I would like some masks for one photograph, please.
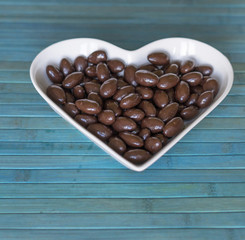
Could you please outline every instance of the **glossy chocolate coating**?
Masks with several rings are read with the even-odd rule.
[[[66,76],[70,74],[75,71],[75,70],[71,63],[68,59],[64,58],[63,58],[60,63],[60,71],[64,74],[62,75]]]
[[[51,100],[52,99],[55,103],[60,104],[65,104],[66,102],[66,95],[64,90],[60,87],[56,85],[50,85],[47,89],[47,94]]]
[[[112,125],[115,121],[115,115],[113,111],[111,110],[105,110],[101,111],[98,115],[98,121],[106,125]]]
[[[144,144],[144,142],[142,138],[137,135],[133,134],[129,132],[120,132],[119,135],[122,140],[123,138],[123,140],[128,146],[138,148],[142,147]]]
[[[142,149],[133,149],[129,150],[130,151],[125,152],[123,156],[128,160],[134,164],[138,165],[142,164],[148,160],[152,155],[147,151]]]
[[[122,154],[126,151],[127,148],[125,143],[120,138],[116,137],[111,137],[109,140],[109,144],[108,144],[111,148],[117,152],[117,153]]]
[[[59,70],[59,69],[51,65],[48,65],[46,68],[46,73],[48,77],[51,81],[51,82],[56,83],[62,83],[64,77],[62,73]]]
[[[183,81],[180,81],[178,85],[176,86],[175,93],[175,98],[179,103],[183,103],[187,101],[190,95],[190,88],[187,82]]]
[[[100,113],[102,109],[98,102],[92,100],[86,99],[80,99],[75,102],[77,108],[82,111],[82,112],[87,114],[91,114],[91,115]]]
[[[87,130],[103,141],[105,141],[109,139],[112,135],[112,130],[108,127],[100,123],[92,123],[94,124],[90,124],[87,128]]]
[[[156,90],[154,95],[153,100],[154,103],[157,107],[161,108],[165,107],[168,103],[169,101],[168,96],[164,90]]]
[[[151,87],[156,86],[159,80],[157,75],[149,71],[145,70],[139,70],[135,72],[135,80],[139,85],[147,87]]]
[[[77,115],[76,115],[75,119],[78,123],[84,127],[87,127],[89,125],[97,122],[97,118],[94,116],[86,114],[79,114]]]
[[[70,74],[66,76],[66,77],[62,83],[62,86],[65,88],[70,89],[81,83],[84,76],[82,72],[74,72]]]
[[[127,110],[123,113],[123,115],[132,119],[137,122],[142,120],[145,116],[145,115],[144,111],[140,110],[142,109],[132,108]]]
[[[165,126],[163,130],[164,135],[167,137],[171,137],[175,136],[179,133],[184,129],[184,123],[182,119],[183,118],[178,117],[174,117],[176,118],[171,119]]]
[[[88,61],[89,63],[98,64],[100,62],[106,62],[107,60],[107,55],[105,51],[99,50],[97,51],[95,51],[88,56]]]
[[[178,84],[179,80],[179,78],[176,74],[170,73],[169,73],[162,75],[159,79],[159,81],[157,85],[158,88],[161,89],[165,89],[163,90],[169,89],[174,87]]]
[[[162,143],[160,139],[156,137],[152,136],[153,137],[148,137],[145,141],[145,142],[144,146],[146,150],[147,150],[153,154],[154,154],[161,150],[162,146]]]
[[[136,123],[131,119],[127,117],[117,117],[115,122],[114,122],[112,126],[114,130],[118,132],[127,131],[132,131],[136,129],[137,127]]]
[[[164,122],[160,119],[156,117],[147,117],[143,119],[141,123],[141,128],[147,128],[153,133],[157,133],[162,132],[164,126]]]
[[[141,102],[141,98],[139,94],[135,93],[131,93],[127,95],[121,100],[120,105],[120,107],[123,109],[128,109],[132,108],[136,106]]]
[[[100,95],[104,98],[109,98],[111,97],[116,93],[117,89],[117,79],[113,78],[111,78],[107,80],[101,85],[100,90]]]
[[[155,52],[150,54],[149,54],[147,58],[148,58],[148,61],[155,65],[165,65],[169,63],[169,58],[167,54],[162,52]]]
[[[166,106],[159,111],[158,116],[162,121],[166,122],[170,120],[175,117],[178,111],[179,105],[178,103],[174,102],[172,103],[171,103]]]

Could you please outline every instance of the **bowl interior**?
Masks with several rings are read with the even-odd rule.
[[[151,165],[175,144],[189,131],[220,103],[228,93],[232,85],[233,79],[233,71],[230,63],[226,57],[217,50],[206,44],[195,40],[182,38],[172,38],[159,40],[151,43],[141,48],[134,51],[125,50],[107,42],[95,39],[83,38],[79,39],[73,39],[59,42],[48,47],[41,52],[34,60],[31,66],[30,73],[32,81],[36,89],[39,93],[55,111],[74,126],[81,132],[121,163],[131,169],[137,171],[142,171]],[[78,124],[69,116],[47,97],[46,92],[47,87],[51,84],[50,80],[46,77],[46,66],[50,64],[58,66],[61,59],[65,57],[73,61],[79,55],[87,56],[94,51],[99,49],[106,50],[109,59],[122,59],[126,64],[141,65],[147,62],[147,55],[152,52],[157,51],[163,51],[169,54],[171,60],[176,60],[195,59],[197,64],[205,64],[212,65],[214,70],[212,75],[219,83],[220,89],[211,106],[201,111],[199,115],[194,119],[187,122],[185,130],[183,131],[169,142],[166,146],[143,165],[137,166],[129,162],[106,145]]]

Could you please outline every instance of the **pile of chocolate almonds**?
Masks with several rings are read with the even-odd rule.
[[[47,89],[47,95],[67,113],[90,132],[106,143],[119,154],[135,164],[142,164],[161,149],[172,138],[184,129],[184,121],[194,119],[199,113],[199,109],[204,108],[210,105],[219,88],[218,82],[211,75],[213,70],[211,66],[196,66],[194,60],[177,61],[171,62],[169,56],[163,52],[154,52],[147,56],[149,63],[141,66],[133,65],[126,66],[120,59],[108,59],[106,52],[101,49],[92,53],[88,57],[78,56],[72,64],[67,58],[62,59],[58,68],[52,65],[47,65],[46,72],[52,83]]]

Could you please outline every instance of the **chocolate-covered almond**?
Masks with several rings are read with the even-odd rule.
[[[180,72],[183,74],[185,74],[194,70],[195,68],[195,62],[191,60],[187,60],[183,62],[180,67]]]
[[[178,75],[179,73],[179,66],[177,64],[174,63],[170,64],[165,70],[166,75],[168,73],[172,73]]]
[[[137,122],[142,120],[145,116],[145,113],[140,109],[134,108],[130,108],[132,109],[127,109],[123,114],[123,115],[132,119]]]
[[[184,81],[180,81],[175,90],[175,98],[179,103],[183,103],[188,100],[188,99],[190,95],[190,89],[188,83]]]
[[[147,128],[153,133],[158,133],[162,131],[164,126],[164,122],[160,119],[156,117],[147,117],[143,119],[141,123],[141,128]]]
[[[159,77],[161,77],[164,73],[165,72],[161,69],[158,69],[152,72]]]
[[[176,118],[171,119],[165,126],[163,130],[164,135],[167,137],[171,137],[175,136],[179,133],[184,129],[184,123],[182,119],[183,118],[178,117],[174,117]]]
[[[86,99],[80,99],[75,102],[77,108],[82,111],[82,112],[87,114],[91,114],[91,115],[100,113],[102,109],[98,102],[92,100]]]
[[[54,83],[62,83],[64,77],[62,73],[59,70],[59,69],[51,65],[48,65],[46,68],[46,73],[49,79]]]
[[[62,83],[62,86],[65,88],[70,89],[81,83],[84,75],[83,74],[82,72],[74,72],[70,74],[66,76],[66,77]]]
[[[112,125],[115,121],[115,115],[113,111],[111,110],[105,110],[101,111],[98,115],[98,121],[106,125]]]
[[[145,87],[139,86],[137,87],[136,88],[136,92],[139,93],[142,99],[150,99],[152,98],[154,93],[152,89],[148,87]]]
[[[131,85],[127,85],[127,86],[122,87],[119,89],[117,91],[114,95],[113,98],[115,100],[120,101],[127,95],[131,93],[134,93],[135,92],[135,88]]]
[[[132,149],[124,153],[124,158],[125,158],[129,161],[137,165],[143,164],[145,162],[152,156],[148,151],[141,149]]]
[[[152,136],[153,137],[148,137],[145,141],[145,142],[144,146],[146,150],[147,150],[153,154],[154,154],[161,150],[162,146],[162,143],[160,139],[156,137]]]
[[[161,108],[165,107],[168,103],[169,101],[168,96],[164,90],[156,90],[153,98],[153,101],[157,107]]]
[[[65,104],[66,102],[66,95],[64,90],[60,87],[56,85],[50,85],[47,89],[47,94],[50,99],[52,99],[55,103],[60,104]]]
[[[122,154],[126,151],[127,148],[125,143],[120,138],[116,137],[111,137],[109,140],[109,144],[108,144],[111,148],[117,152],[117,153]]]
[[[140,95],[136,93],[131,93],[127,95],[121,100],[120,105],[120,107],[123,109],[128,109],[132,108],[136,106],[140,103],[141,99]]]
[[[75,116],[75,119],[78,123],[84,127],[87,127],[89,125],[97,122],[97,118],[95,116],[86,114],[79,114]]]
[[[70,91],[71,90],[65,89],[66,101],[66,102],[70,102],[74,103],[75,102],[75,98]]]
[[[80,85],[78,85],[74,87],[73,90],[73,95],[74,95],[76,99],[81,99],[85,97],[85,92],[84,88]]]
[[[137,128],[137,124],[131,119],[127,117],[117,117],[115,122],[114,122],[112,126],[113,126],[114,130],[118,132],[127,131],[132,131],[136,129]]]
[[[87,69],[88,63],[86,58],[82,56],[79,56],[75,59],[74,64],[76,71],[81,72],[85,71],[86,67]]]
[[[79,115],[79,111],[78,109],[74,103],[66,103],[63,108],[65,112],[69,115],[74,118],[78,113]]]
[[[87,130],[97,137],[103,141],[105,141],[109,139],[112,135],[112,130],[108,127],[103,124],[99,123],[93,123],[95,124],[90,124],[87,128]]]
[[[167,94],[169,99],[169,103],[171,103],[175,101],[175,92],[173,88],[171,88],[166,90],[165,90]]]
[[[139,70],[135,72],[135,80],[139,85],[147,87],[152,87],[157,85],[158,81],[159,81],[158,76],[153,73],[146,70]]]
[[[189,98],[185,103],[186,106],[188,106],[196,104],[197,100],[199,96],[197,93],[192,93]]]
[[[98,102],[100,106],[103,106],[103,101],[98,93],[92,92],[90,93],[89,93],[87,98],[94,101]]]
[[[198,98],[197,101],[197,106],[201,108],[204,108],[208,106],[212,103],[213,99],[213,92],[211,91],[207,91],[203,92]]]
[[[130,65],[126,67],[124,71],[124,77],[125,81],[134,86],[137,86],[137,82],[135,80],[135,74],[136,70],[137,70],[135,66],[131,65]]]
[[[190,120],[194,118],[198,115],[199,112],[197,107],[192,105],[192,106],[187,107],[183,109],[180,113],[181,117],[185,120]]]
[[[70,74],[75,71],[75,70],[71,63],[68,59],[64,58],[63,58],[60,63],[60,69],[64,76],[66,76]]]
[[[193,93],[197,93],[199,96],[202,92],[203,94],[203,90],[204,91],[202,86],[200,85],[192,87],[191,88],[191,92]]]
[[[159,81],[157,85],[158,88],[161,89],[169,89],[174,87],[178,84],[179,80],[179,78],[176,74],[170,73],[169,73],[162,75],[159,79]]]
[[[100,86],[102,86],[98,83],[90,81],[91,82],[86,82],[84,85],[85,90],[87,94],[91,93],[92,92],[99,93],[100,91]]]
[[[97,78],[102,82],[106,81],[108,78],[109,80],[110,74],[109,70],[106,64],[102,62],[100,63],[96,66],[96,70]]]
[[[206,65],[201,65],[203,66],[199,66],[195,68],[195,70],[200,72],[204,75],[202,76],[208,76],[212,74],[213,70],[214,69],[210,66]]]
[[[152,72],[157,70],[157,67],[151,64],[146,64],[148,65],[143,65],[138,68],[138,70],[144,70]]]
[[[105,101],[104,108],[107,109],[112,110],[115,114],[116,117],[121,115],[122,114],[122,110],[119,105],[117,101],[110,99],[109,99]]]
[[[212,91],[214,95],[215,96],[218,92],[219,86],[217,81],[213,78],[208,78],[210,79],[207,79],[205,83],[203,85],[203,90],[206,91]]]
[[[139,108],[143,110],[144,111],[146,116],[149,117],[151,116],[152,117],[156,116],[157,111],[156,110],[155,106],[150,102],[146,100],[142,101],[139,105]]]
[[[121,72],[124,68],[125,67],[123,62],[119,60],[115,59],[113,60],[109,60],[107,63],[107,64],[109,68],[112,73],[116,73]]]
[[[117,79],[115,78],[111,78],[107,80],[101,85],[100,90],[100,95],[105,98],[109,98],[113,96],[116,93],[117,89]]]
[[[198,72],[191,72],[184,74],[181,78],[181,80],[185,81],[191,86],[196,86],[200,84],[203,78],[203,77],[202,73]]]
[[[143,139],[140,137],[136,135],[129,132],[120,132],[119,135],[122,140],[123,138],[123,140],[128,146],[138,148],[142,147],[144,144]]]
[[[125,86],[129,86],[129,85],[125,80],[124,82],[123,78],[118,78],[117,83],[117,85],[118,89],[119,89]]]
[[[162,121],[166,122],[170,120],[174,117],[175,117],[178,111],[179,105],[178,103],[174,102],[169,104],[159,111],[158,116]]]
[[[97,51],[95,51],[88,56],[88,61],[89,63],[98,64],[100,62],[106,62],[107,60],[107,55],[105,51],[99,50]]]
[[[151,131],[147,128],[142,128],[139,133],[138,135],[144,140],[147,140],[145,139],[151,136]]]
[[[147,57],[149,62],[150,62],[155,65],[165,65],[169,63],[169,58],[167,54],[162,52],[156,52],[149,54]]]
[[[137,126],[135,130],[131,131],[132,134],[138,135],[140,131],[140,128]]]
[[[96,66],[94,65],[90,65],[92,66],[88,66],[85,70],[85,73],[87,76],[92,78],[97,77]]]
[[[156,137],[161,141],[162,145],[163,146],[167,144],[168,140],[168,138],[161,133],[157,133],[159,134],[155,134],[154,137]]]

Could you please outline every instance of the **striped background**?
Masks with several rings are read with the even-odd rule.
[[[211,0],[203,1],[181,0],[153,0],[149,1],[125,0],[116,1],[110,0],[99,1],[53,0],[0,0],[0,240],[22,240],[77,240],[83,239],[94,240],[99,239],[110,240],[139,239],[148,240],[191,239],[204,240],[208,239],[237,240],[245,240],[245,0]],[[234,85],[228,97],[204,120],[179,143],[155,164],[143,173],[137,173],[126,169],[83,136],[51,110],[34,89],[29,78],[29,66],[36,54],[48,45],[60,40],[78,37],[90,37],[102,39],[128,49],[135,49],[154,40],[175,36],[188,37],[207,42],[221,51],[231,60],[235,73]]]

